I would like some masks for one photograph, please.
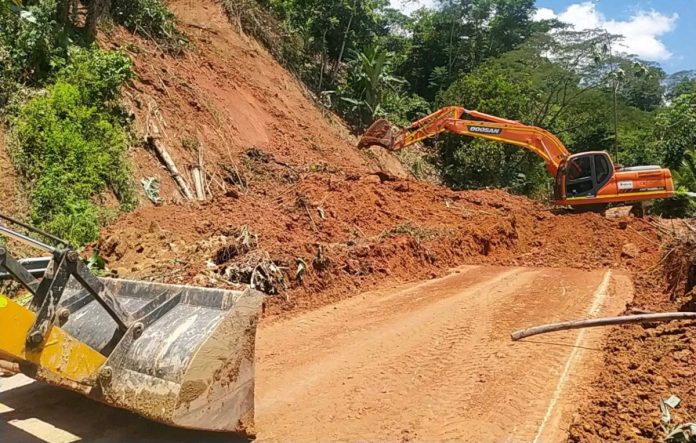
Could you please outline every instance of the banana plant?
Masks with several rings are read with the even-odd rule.
[[[379,114],[387,93],[391,91],[397,91],[406,81],[391,74],[393,70],[392,62],[394,54],[376,45],[372,45],[361,51],[352,51],[347,78],[341,94],[341,100],[346,104],[352,107],[352,111],[360,115],[360,121],[371,120]]]

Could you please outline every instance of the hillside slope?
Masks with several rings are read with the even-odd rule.
[[[167,149],[184,175],[189,166],[197,163],[199,147],[208,173],[215,177],[211,186],[212,193],[221,194],[221,182],[226,170],[242,168],[241,154],[255,148],[300,170],[321,168],[323,163],[345,170],[368,171],[366,159],[352,147],[355,141],[337,118],[314,104],[301,84],[253,40],[239,34],[233,28],[221,7],[214,2],[173,1],[168,4],[179,18],[179,24],[191,40],[190,48],[183,56],[175,57],[164,54],[156,44],[118,29],[102,37],[104,46],[124,48],[133,59],[138,77],[125,91],[126,101],[135,118],[139,135],[156,137],[161,145]],[[160,178],[163,184],[162,198],[178,200],[178,193],[166,171],[158,172],[158,164],[153,155],[137,150],[133,153],[137,176],[154,175]]]

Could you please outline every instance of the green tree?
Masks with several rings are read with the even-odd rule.
[[[657,141],[657,148],[663,155],[663,161],[668,167],[676,169],[681,166],[686,152],[696,146],[696,94],[683,94],[673,100],[672,105],[659,111],[657,115],[655,124]]]
[[[619,64],[622,75],[621,84],[618,90],[619,95],[625,103],[645,111],[652,111],[658,108],[662,102],[662,98],[665,92],[661,82],[667,76],[659,66],[643,62],[628,60],[624,60]]]
[[[444,168],[443,177],[447,183],[456,188],[472,188],[486,186],[507,187],[519,192],[533,193],[545,183],[543,164],[537,157],[521,148],[471,138],[448,134],[437,143]],[[534,88],[529,75],[510,77],[500,70],[498,64],[490,63],[462,77],[451,85],[439,98],[439,105],[459,105],[512,119],[526,121],[534,112],[534,103],[538,93]]]
[[[370,45],[381,28],[378,12],[389,3],[385,0],[271,0],[270,5],[279,17],[285,21],[292,30],[300,33],[304,38],[306,51],[320,60],[316,75],[309,78],[310,85],[321,92],[325,87],[328,80],[333,80],[346,54],[363,49]]]
[[[399,71],[411,84],[414,92],[430,100],[462,74],[469,72],[489,58],[497,56],[518,46],[537,30],[545,25],[532,22],[531,17],[535,10],[533,0],[443,0],[439,2],[437,10],[421,10],[416,16],[413,32],[411,51]]]

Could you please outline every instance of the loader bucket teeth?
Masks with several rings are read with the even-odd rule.
[[[358,149],[364,149],[374,145],[381,146],[389,150],[392,150],[394,145],[394,132],[391,124],[386,119],[379,119],[372,124],[361,138],[358,144]]]

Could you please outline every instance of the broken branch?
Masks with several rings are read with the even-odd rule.
[[[513,341],[540,334],[566,330],[613,325],[658,322],[667,322],[677,320],[696,320],[696,312],[674,312],[670,313],[659,313],[649,314],[631,315],[616,317],[609,317],[585,320],[577,320],[537,326],[514,332],[510,335]]]

